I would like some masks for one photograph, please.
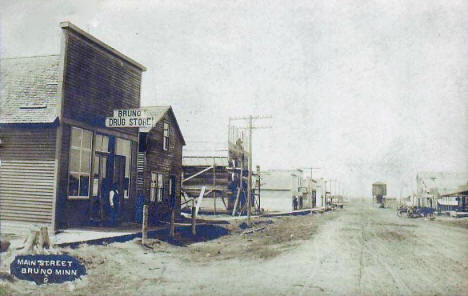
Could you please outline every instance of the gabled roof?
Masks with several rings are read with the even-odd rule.
[[[59,55],[51,55],[47,56],[42,56],[0,59],[0,123],[51,123],[55,121],[57,117],[57,95],[59,64]]]
[[[169,112],[173,118],[177,129],[182,141],[182,144],[185,145],[186,143],[175,116],[175,115],[171,106],[144,106],[139,109],[146,111],[144,112],[147,114],[152,115],[154,119],[152,127],[148,129],[146,128],[140,128],[141,133],[142,132],[147,132],[151,130],[158,123],[163,119],[165,115]]]

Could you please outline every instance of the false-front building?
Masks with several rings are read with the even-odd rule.
[[[1,65],[0,122],[0,217],[2,226],[13,224],[47,224],[54,229],[88,225],[93,222],[101,223],[106,219],[107,197],[111,186],[117,186],[121,193],[118,214],[119,221],[133,221],[135,216],[136,179],[138,140],[138,128],[105,128],[105,117],[112,116],[114,109],[128,109],[140,107],[141,77],[145,67],[68,22],[63,22],[62,27],[61,55],[3,59]]]

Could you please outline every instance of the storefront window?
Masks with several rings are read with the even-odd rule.
[[[87,198],[89,195],[90,170],[91,162],[92,132],[80,128],[72,127],[71,132],[71,138],[69,170],[69,185],[68,189],[69,197],[83,198]]]

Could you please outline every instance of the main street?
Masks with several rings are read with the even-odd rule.
[[[135,241],[98,246],[81,246],[76,249],[63,249],[86,264],[88,274],[84,279],[64,285],[35,286],[23,281],[7,284],[8,290],[15,294],[28,294],[61,295],[65,293],[105,295],[331,295],[468,295],[468,230],[466,220],[459,220],[457,224],[452,220],[442,221],[418,220],[396,216],[394,210],[376,208],[367,202],[353,201],[345,205],[345,209],[326,213],[322,215],[275,218],[253,227],[265,226],[264,232],[242,235],[238,228],[231,229],[231,234],[211,241],[192,244],[183,248],[158,241],[152,250],[143,248]]]
[[[185,275],[178,276],[186,285],[188,294],[193,293],[199,295],[387,295],[466,295],[468,291],[468,229],[426,220],[416,220],[397,216],[393,210],[376,208],[366,202],[348,203],[344,211],[332,214],[338,216],[334,219],[330,219],[318,227],[318,232],[306,238],[297,248],[293,248],[272,259],[245,261],[240,258],[224,261],[208,261],[200,266],[189,266]],[[163,285],[160,291],[170,293],[170,286]]]

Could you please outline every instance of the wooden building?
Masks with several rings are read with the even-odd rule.
[[[232,181],[232,173],[230,170],[227,157],[221,156],[183,156],[183,171],[184,181],[183,179],[184,200],[187,206],[191,206],[191,203],[187,203],[189,199],[198,197],[201,191],[202,187],[205,187],[205,194],[200,208],[202,212],[226,213],[233,208],[233,200],[230,198],[232,194],[229,185]]]
[[[309,181],[303,178],[303,171],[299,169],[285,170],[276,169],[274,170],[263,171],[260,173],[262,182],[261,195],[261,207],[266,211],[290,211],[294,209],[293,204],[293,198],[296,197],[298,204],[298,209],[303,209],[310,208],[310,204]]]
[[[184,155],[183,160],[183,176],[182,185],[184,204],[190,206],[192,201],[200,196],[203,187],[205,190],[201,205],[200,204],[201,211],[206,213],[225,214],[233,215],[246,213],[248,164],[248,153],[245,149],[246,138],[244,134],[237,128],[229,126],[227,148],[223,145],[223,154],[220,155],[214,151],[206,151],[190,155]],[[251,206],[255,208],[256,203],[253,197]],[[252,188],[253,196],[255,196],[254,188]],[[240,177],[242,172],[243,178]]]
[[[145,67],[68,22],[61,24],[62,34],[60,55],[4,59],[1,65],[0,130],[0,217],[2,224],[34,223],[50,225],[55,229],[86,225],[92,220],[102,221],[106,219],[105,207],[110,186],[116,183],[122,194],[118,216],[120,221],[133,221],[135,213],[136,177],[136,161],[138,137],[138,129],[105,127],[105,116],[112,116],[114,109],[140,108],[141,77]]]
[[[185,141],[182,134],[171,106],[156,106],[154,107],[144,107],[145,111],[153,116],[154,120],[152,128],[140,130],[140,137],[138,154],[137,181],[137,191],[145,196],[145,203],[149,205],[149,210],[150,222],[155,223],[160,220],[168,219],[169,212],[169,202],[171,199],[175,201],[176,212],[180,212],[181,199],[180,201],[181,189],[182,167],[182,152]]]

